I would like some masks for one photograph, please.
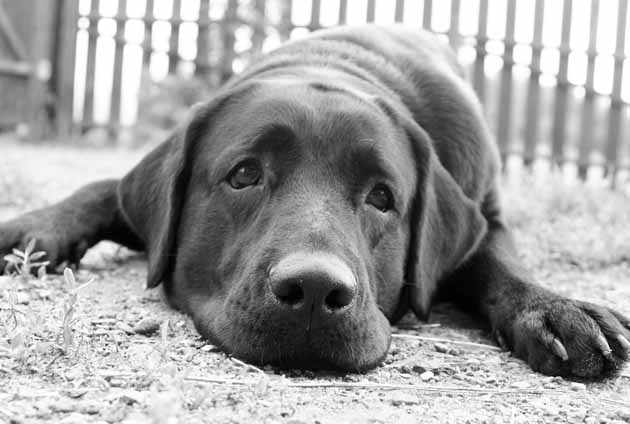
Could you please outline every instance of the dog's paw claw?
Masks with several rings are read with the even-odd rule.
[[[552,352],[557,356],[563,361],[567,361],[569,357],[565,347],[564,346],[557,338],[554,338],[551,347]]]
[[[630,353],[630,342],[627,338],[620,334],[616,336],[616,338],[620,345],[629,353]]]

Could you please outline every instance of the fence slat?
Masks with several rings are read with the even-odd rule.
[[[404,14],[405,0],[396,0],[395,9],[395,15],[394,13],[395,22],[402,22],[404,17]]]
[[[423,28],[429,30],[432,28],[432,0],[424,0],[423,14],[422,23]]]
[[[376,0],[368,0],[367,5],[366,19],[367,23],[374,22],[375,18],[375,6]]]
[[[87,54],[86,77],[84,102],[83,125],[84,130],[92,125],[93,121],[94,92],[96,52],[98,33],[97,25],[99,21],[90,19],[90,26],[88,30],[88,49]],[[90,15],[98,15],[99,7],[99,0],[91,0]]]
[[[203,78],[207,78],[210,72],[209,55],[209,0],[200,0],[199,15],[197,42],[197,54],[195,60],[195,74]]]
[[[292,15],[292,0],[282,0],[281,7],[281,21],[279,27],[279,33],[282,41],[285,41],[289,39],[292,28],[293,30]]]
[[[347,0],[340,0],[338,21],[340,25],[342,25],[346,23],[347,19]]]
[[[503,66],[501,78],[499,110],[497,132],[497,138],[502,158],[505,160],[511,140],[512,128],[512,106],[513,62],[514,39],[515,23],[516,0],[508,0],[505,33]]]
[[[320,27],[320,18],[321,0],[312,0],[311,9],[311,17],[309,27],[309,28],[312,32]]]
[[[152,50],[152,32],[154,19],[154,0],[146,0],[145,19],[144,26],[145,24],[145,32],[143,44],[144,44],[143,55],[143,65],[149,67],[150,65]]]
[[[541,58],[542,52],[542,36],[545,4],[543,0],[536,0],[535,6],[534,25],[533,37],[531,46],[532,50],[532,56],[528,86],[528,92],[526,108],[523,161],[526,166],[530,166],[536,158],[536,151],[539,135],[540,93]]]
[[[76,51],[77,22],[79,17],[78,10],[78,0],[62,0],[59,13],[57,45],[57,54],[54,65],[55,91],[57,96],[56,103],[56,125],[57,135],[61,138],[69,137],[73,135],[74,129],[73,118],[74,92]]]
[[[114,64],[113,69],[114,69],[110,109],[110,123],[113,124],[110,128],[110,133],[113,137],[117,135],[117,128],[120,124],[120,120],[122,85],[123,57],[124,49],[124,36],[126,12],[126,0],[119,0],[118,7],[118,17],[122,19],[117,21],[116,37],[117,39],[115,46]]]
[[[480,0],[479,4],[478,27],[478,33],[476,43],[476,56],[474,66],[474,70],[473,85],[478,96],[482,104],[485,104],[485,80],[486,78],[484,66],[487,53],[486,49],[487,35],[488,11],[488,0]]]
[[[566,130],[569,87],[568,78],[568,64],[570,49],[570,40],[572,5],[572,0],[564,0],[563,5],[563,11],[559,67],[556,88],[556,98],[554,110],[554,117],[552,131],[552,162],[558,165],[562,165],[565,159],[565,154],[564,149],[566,138]]]
[[[179,33],[181,13],[181,0],[173,0],[172,7],[172,17],[176,19],[171,20],[171,32],[169,42],[169,54],[168,52],[169,60],[169,73],[175,75],[179,61],[179,54],[178,50],[179,46]]]
[[[589,31],[589,37],[587,55],[587,64],[585,90],[585,94],[581,116],[580,134],[578,160],[578,176],[582,179],[586,178],[589,166],[589,158],[591,151],[594,131],[593,131],[595,108],[594,75],[595,67],[595,62],[597,55],[597,41],[599,6],[599,0],[591,0]]]
[[[613,188],[616,183],[616,176],[618,171],[620,150],[622,117],[624,106],[621,97],[622,82],[624,62],[626,27],[628,8],[628,0],[619,0],[617,18],[617,26],[616,45],[614,57],[613,88],[612,87],[611,108],[609,113],[608,130],[608,141],[606,151],[606,158]]]
[[[266,18],[265,14],[266,0],[255,0],[254,5],[254,10],[256,14],[256,18],[257,24],[253,27],[252,42],[252,49],[254,52],[258,52],[262,51],[262,49],[266,34],[266,27],[265,22]]]
[[[458,50],[460,43],[459,25],[460,9],[460,0],[451,0],[451,7],[450,24],[448,32],[449,42],[452,48],[456,51]]]
[[[221,26],[222,34],[222,47],[221,70],[221,82],[225,81],[231,77],[233,73],[233,63],[235,56],[234,47],[235,41],[235,37],[234,33],[237,25],[237,16],[239,1],[237,0],[228,0],[225,16]]]

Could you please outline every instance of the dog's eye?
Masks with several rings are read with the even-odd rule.
[[[371,191],[368,195],[366,199],[366,203],[374,207],[380,211],[385,212],[393,208],[393,197],[391,192],[385,185],[381,184],[377,184]]]
[[[258,184],[261,178],[262,172],[260,165],[256,161],[250,160],[246,160],[235,167],[229,175],[227,180],[231,187],[235,189],[241,189]]]

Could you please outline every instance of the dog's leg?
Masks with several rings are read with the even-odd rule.
[[[63,262],[78,263],[88,248],[102,240],[110,240],[137,250],[143,249],[143,244],[127,224],[119,209],[118,190],[119,180],[106,180],[86,185],[62,201],[47,207],[27,213],[0,225],[0,274],[6,266],[2,258],[14,248],[22,249],[32,238],[37,240],[36,250],[43,250],[48,254],[44,259],[50,261],[49,270]]]
[[[489,220],[489,231],[478,252],[449,279],[442,288],[443,295],[448,296],[464,307],[472,307],[488,319],[498,343],[514,351],[516,356],[528,362],[533,369],[546,374],[557,375],[571,375],[583,377],[598,377],[617,370],[630,357],[630,320],[613,310],[589,303],[565,298],[535,284],[527,271],[519,264],[510,233],[499,217],[493,217]]]

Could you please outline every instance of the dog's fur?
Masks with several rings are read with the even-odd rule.
[[[596,377],[618,369],[629,356],[630,321],[613,310],[561,297],[537,286],[519,264],[501,214],[497,187],[498,155],[475,96],[450,50],[431,34],[394,27],[367,26],[320,31],[303,40],[290,43],[265,56],[227,83],[213,99],[193,109],[190,119],[122,179],[93,183],[57,204],[0,225],[0,254],[35,237],[54,265],[66,260],[78,262],[88,247],[105,238],[148,253],[148,287],[162,285],[171,303],[191,315],[200,333],[232,354],[249,361],[295,367],[363,370],[376,366],[386,354],[390,340],[390,324],[411,308],[419,318],[426,318],[436,298],[449,299],[486,317],[497,339],[542,373]],[[347,296],[332,308],[309,298],[310,311],[304,311],[275,292],[274,272],[281,268],[297,289],[321,295],[320,283],[345,287]],[[231,180],[244,159],[260,166],[261,178],[250,186],[233,188]],[[370,197],[378,184],[392,191],[388,208],[376,208]],[[301,286],[307,277],[313,287]],[[290,274],[306,267],[306,274]]]

